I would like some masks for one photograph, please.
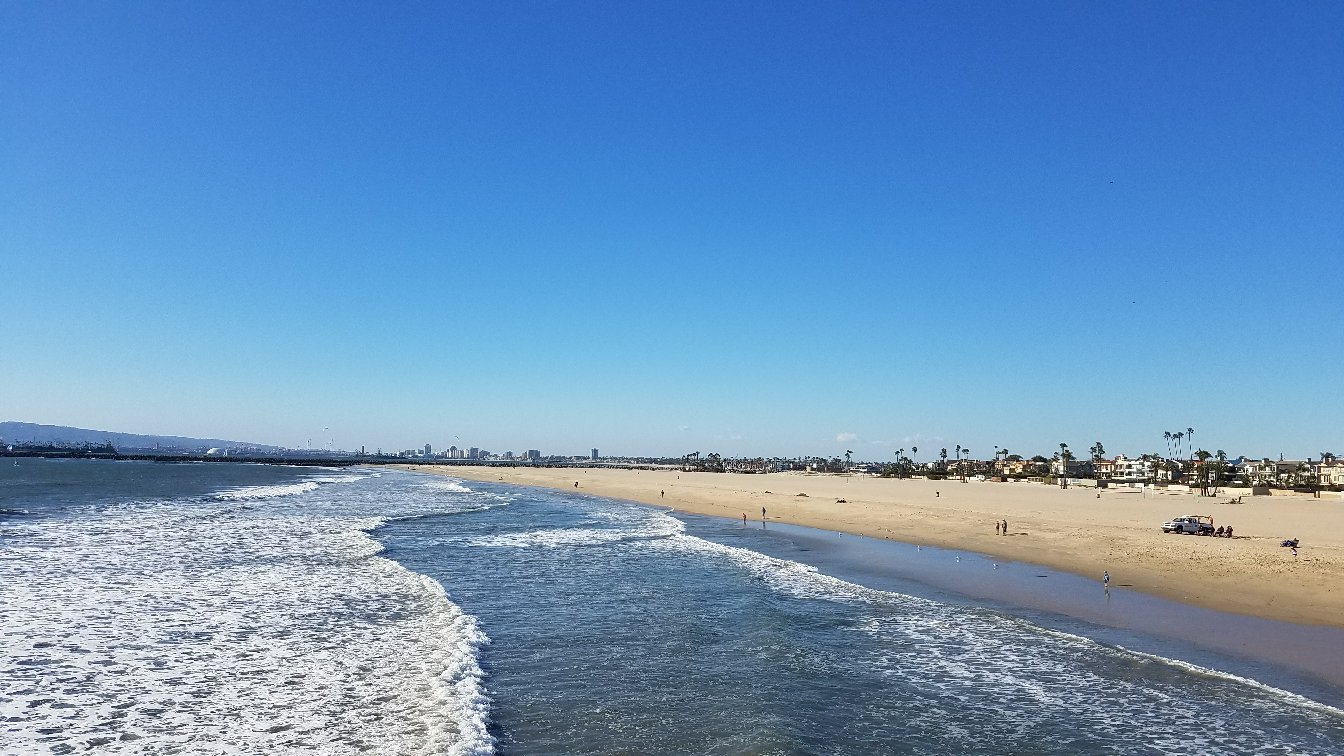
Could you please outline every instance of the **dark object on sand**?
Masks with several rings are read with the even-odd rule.
[[[1294,538],[1292,539],[1286,539],[1282,540],[1280,546],[1283,547],[1297,548],[1300,539]]]

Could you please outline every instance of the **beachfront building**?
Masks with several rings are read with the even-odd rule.
[[[1277,482],[1277,464],[1268,458],[1257,460],[1242,457],[1238,466],[1238,470],[1242,477],[1252,484],[1261,485],[1266,485]]]
[[[1152,476],[1153,470],[1153,463],[1146,459],[1131,459],[1119,454],[1111,461],[1109,479],[1119,482],[1141,482],[1149,480]]]
[[[1100,458],[1093,460],[1093,471],[1095,476],[1098,480],[1109,479],[1113,478],[1116,467],[1118,461],[1123,460],[1123,455],[1118,455],[1113,459]]]
[[[1275,469],[1275,484],[1285,488],[1292,488],[1304,482],[1304,478],[1310,477],[1310,467],[1305,461],[1289,460],[1280,460],[1274,463]]]
[[[995,464],[1000,475],[1006,477],[1027,477],[1043,475],[1048,467],[1048,462],[1042,462],[1035,459],[1023,459],[1019,457],[1015,459],[1005,459]]]
[[[1344,488],[1344,460],[1329,458],[1316,464],[1314,470],[1318,486],[1332,488]]]
[[[1057,477],[1084,478],[1093,476],[1094,470],[1092,461],[1087,459],[1068,459],[1066,464],[1062,458],[1055,458],[1051,464],[1051,473]]]

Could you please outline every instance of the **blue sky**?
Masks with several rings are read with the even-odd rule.
[[[1047,452],[1061,441],[1133,454],[1164,449],[1162,431],[1196,427],[1196,445],[1259,456],[1343,452],[1344,283],[1344,6],[1337,3],[545,3],[13,3],[0,5],[0,418],[140,432],[227,437],[296,446],[330,435],[343,448],[458,444],[564,453],[838,454],[885,460],[899,447]]]

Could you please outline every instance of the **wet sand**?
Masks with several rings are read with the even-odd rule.
[[[755,475],[572,468],[506,468],[420,465],[413,468],[467,479],[573,490],[576,482],[584,493],[666,506],[687,513],[763,521],[791,523],[818,529],[974,552],[1005,560],[1036,564],[1099,582],[1103,571],[1110,572],[1113,590],[1139,591],[1195,606],[1282,621],[1344,627],[1344,499],[1299,496],[1219,497],[1123,490],[1063,489],[1039,484],[913,480],[790,473]],[[1160,523],[1182,514],[1207,514],[1236,530],[1232,539],[1163,534]],[[1286,536],[1303,539],[1297,558],[1277,543]],[[995,535],[995,522],[1008,521],[1008,535]]]

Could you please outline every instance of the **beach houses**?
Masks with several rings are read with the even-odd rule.
[[[1316,477],[1317,485],[1323,488],[1344,489],[1344,460],[1335,459],[1331,456],[1314,465],[1314,472]]]

